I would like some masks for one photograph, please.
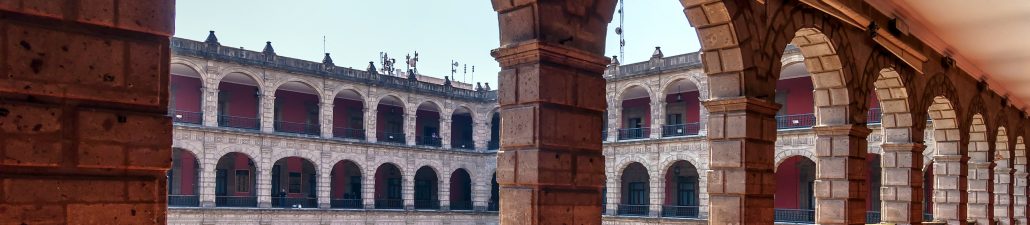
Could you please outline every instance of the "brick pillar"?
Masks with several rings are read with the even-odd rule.
[[[260,111],[258,113],[260,121],[260,128],[262,132],[269,133],[274,132],[274,116],[275,98],[274,90],[270,92],[265,92],[259,96]]]
[[[774,116],[780,106],[760,99],[739,97],[735,98],[710,100],[702,103],[711,113],[708,118],[709,122],[710,162],[707,173],[709,201],[709,224],[773,224],[774,166],[774,147],[776,136],[776,122]]]
[[[451,149],[451,138],[452,134],[451,132],[452,120],[450,116],[445,116],[441,115],[440,120],[440,128],[439,133],[440,131],[441,144],[442,148],[447,149]]]
[[[362,189],[361,196],[364,208],[367,209],[375,209],[375,173],[377,169],[378,165],[369,165],[362,175],[363,180],[362,183]],[[403,169],[402,172],[403,175]]]
[[[990,190],[993,182],[993,176],[992,168],[995,166],[989,162],[970,162],[968,167],[969,171],[968,179],[968,219],[977,221],[978,224],[988,224],[993,217],[993,197]]]
[[[863,125],[840,125],[838,126],[818,126],[813,128],[817,136],[816,145],[816,161],[817,169],[814,187],[814,193],[816,200],[816,224],[866,224],[866,203],[868,184],[866,183],[868,174],[866,157],[867,153],[867,136],[871,131]]]
[[[999,223],[999,225],[1011,225],[1013,217],[1012,216],[1012,177],[1013,169],[1009,168],[1007,160],[998,160],[998,166],[994,170],[993,194],[994,198],[994,217]]]
[[[1027,218],[1027,190],[1028,188],[1027,183],[1028,173],[1021,170],[1017,169],[1013,176],[1014,183],[1013,194],[1013,201],[1014,205],[1013,210],[1013,217],[1015,224],[1026,225],[1028,221]],[[1018,166],[1022,166],[1024,165],[1016,165]]]
[[[366,123],[364,127],[365,131],[365,136],[367,142],[373,143],[377,142],[377,110],[373,108],[365,107],[363,110],[365,123]]]
[[[933,170],[935,179],[934,182],[933,198],[934,219],[938,221],[944,221],[950,224],[960,224],[967,220],[966,199],[967,194],[966,189],[966,184],[967,180],[966,175],[967,169],[962,156],[958,155],[936,155],[934,158]],[[940,152],[941,143],[936,144]],[[948,142],[951,143],[958,144],[953,142]]]
[[[171,166],[172,123],[167,114],[170,60],[169,39],[174,29],[174,1],[82,1],[63,1],[0,1],[0,23],[3,27],[0,71],[4,78],[0,83],[0,145],[4,146],[0,153],[0,224],[69,224],[94,223],[119,224],[166,224],[167,183],[166,172]]]
[[[202,105],[201,109],[202,115],[202,124],[205,126],[214,127],[218,127],[218,97],[219,89],[215,88],[203,87],[205,88],[201,88],[202,96]]]
[[[880,190],[868,190],[870,191],[879,191],[881,199],[881,219],[883,223],[906,224],[917,224],[922,221],[923,186],[922,169],[923,159],[922,151],[926,148],[923,144],[909,143],[882,143],[883,154],[881,158],[882,175],[883,181]]]

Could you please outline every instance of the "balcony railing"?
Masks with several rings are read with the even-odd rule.
[[[663,205],[662,210],[662,217],[683,218],[699,218],[699,206],[685,206],[667,205]]]
[[[649,216],[649,205],[627,205],[621,204],[618,205],[617,214],[623,216]]]
[[[198,124],[202,124],[203,116],[202,112],[196,112],[180,110],[173,110],[170,116],[173,118],[173,122],[180,123]]]
[[[881,222],[881,213],[878,211],[867,211],[866,216],[866,224],[877,224]]]
[[[316,198],[300,197],[272,197],[271,199],[272,207],[279,208],[317,208],[318,206]]]
[[[403,133],[391,132],[378,132],[377,135],[377,139],[379,142],[396,143],[401,144],[405,144],[405,134]]]
[[[685,124],[680,124],[666,125],[662,126],[662,137],[676,137],[692,135],[697,135],[699,131],[700,127],[700,123],[689,123]]]
[[[220,115],[218,119],[218,123],[220,127],[227,127],[249,129],[253,129],[255,130],[260,129],[260,120],[257,118],[237,116],[227,115]]]
[[[336,127],[333,131],[333,137],[351,139],[361,140],[365,140],[365,130],[363,129],[345,128],[340,127]]]
[[[375,208],[378,209],[403,209],[404,200],[402,199],[375,199],[374,204]]]
[[[924,213],[923,216],[923,221],[933,221],[934,219],[934,217],[932,213]]]
[[[257,196],[216,196],[216,207],[257,207]]]
[[[814,223],[815,214],[815,210],[807,209],[780,209],[778,208],[774,210],[774,222],[799,223],[811,224]]]
[[[809,128],[814,126],[816,119],[814,115],[810,113],[808,114],[788,115],[776,116],[777,125],[777,129],[788,129]]]
[[[475,145],[473,141],[461,140],[456,140],[451,143],[452,148],[456,149],[473,150],[475,149]]]
[[[199,207],[199,196],[195,195],[168,195],[168,206],[173,207]]]
[[[278,121],[274,121],[275,131],[279,132],[296,133],[300,134],[317,135],[320,133],[320,124],[303,123],[284,121],[276,120]]]
[[[601,131],[601,136],[602,142],[604,141],[608,141],[608,136],[607,129],[605,129]]]
[[[426,136],[416,136],[416,140],[417,140],[416,144],[421,146],[425,146],[440,147],[442,139],[440,137]]]
[[[330,207],[332,208],[347,209],[361,209],[363,208],[363,204],[362,199],[330,199]]]
[[[427,210],[436,210],[440,209],[440,201],[438,200],[420,200],[416,199],[415,201],[414,199],[414,209]]]
[[[462,200],[460,201],[451,201],[450,204],[450,209],[453,210],[472,210],[473,208],[473,204],[471,200]]]
[[[499,202],[496,200],[491,200],[488,202],[487,211],[495,211],[493,212],[499,211]]]
[[[495,139],[493,139],[488,142],[487,149],[491,150],[495,150],[499,149],[499,141]]]
[[[650,131],[650,127],[642,127],[640,128],[624,128],[618,130],[618,140],[626,140],[643,139],[649,137]]]

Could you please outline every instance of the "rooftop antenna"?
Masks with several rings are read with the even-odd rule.
[[[466,78],[467,76],[468,70],[468,66],[467,64],[463,64],[463,79],[468,79]],[[467,80],[466,81],[467,83]]]
[[[454,74],[456,73],[456,69],[459,64],[457,61],[453,60],[451,60],[451,77],[454,78],[455,78]]]
[[[619,35],[619,39],[620,53],[619,57],[624,59],[625,61],[624,50],[625,45],[624,30],[624,0],[619,0],[619,8],[617,12],[618,12],[619,16],[619,25],[616,29],[615,32]]]
[[[326,42],[326,37],[327,36],[323,35],[323,53],[327,53]]]

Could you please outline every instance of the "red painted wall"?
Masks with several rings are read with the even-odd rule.
[[[388,196],[386,186],[387,179],[392,178],[400,178],[399,170],[389,164],[382,164],[377,170],[374,176],[375,180],[374,185],[374,198],[379,199],[384,199]],[[391,172],[390,171],[394,171],[391,177],[386,175]],[[402,182],[401,187],[403,189],[403,180]]]
[[[193,112],[201,112],[201,99],[202,91],[201,93],[202,84],[201,80],[193,77],[179,76],[174,74],[170,77],[170,81],[175,91],[175,104],[174,109],[179,110]]]
[[[332,172],[331,183],[331,198],[335,199],[339,199],[343,198],[345,193],[349,190],[350,186],[349,184],[350,180],[350,176],[360,176],[360,171],[356,171],[356,169],[352,166],[347,166],[349,163],[342,161],[334,165]]]
[[[226,176],[233,180],[231,181],[235,183],[235,170],[248,170],[250,175],[249,184],[242,184],[245,185],[249,185],[248,192],[237,192],[238,188],[233,188],[227,192],[233,193],[232,196],[250,196],[256,187],[254,187],[252,182],[255,178],[255,171],[250,170],[249,164],[250,160],[248,156],[238,153],[234,153],[234,171],[226,171],[232,175]]]
[[[799,198],[800,187],[798,186],[800,181],[800,170],[795,165],[803,158],[795,156],[787,159],[779,165],[775,173],[776,192],[774,196],[774,207],[784,209],[797,209],[800,207]]]
[[[670,94],[666,96],[666,104],[684,104],[685,108],[684,112],[682,112],[684,116],[684,123],[695,123],[699,122],[700,118],[700,109],[699,92],[695,91],[682,93],[682,102],[676,102],[676,97],[679,93]],[[665,112],[668,113],[676,113],[674,112]]]
[[[453,115],[451,118],[452,123],[451,128],[451,133],[452,145],[456,144],[455,142],[461,141],[468,142],[472,142],[472,120],[471,116],[466,114],[467,115]]]
[[[362,112],[363,106],[362,102],[348,99],[334,98],[333,121],[333,128],[348,128],[359,129],[363,127],[363,124],[350,124],[350,117],[363,117]],[[350,114],[351,110],[355,110],[356,115],[354,114]]]
[[[622,104],[623,109],[622,128],[630,128],[626,122],[630,117],[626,117],[625,112],[629,109],[635,109],[644,111],[643,115],[642,120],[643,127],[651,127],[650,122],[651,122],[650,103],[650,98],[639,98],[635,99],[624,100]]]
[[[227,97],[224,101],[226,102],[228,110],[227,111],[227,115],[239,117],[253,118],[257,118],[258,106],[257,88],[258,87],[225,82],[221,82],[219,86],[219,91],[224,92]]]
[[[181,177],[179,185],[180,193],[173,193],[179,195],[193,195],[197,194],[194,190],[193,186],[196,181],[196,174],[197,172],[195,168],[196,164],[196,158],[190,153],[186,151],[177,150],[172,153],[177,155],[172,158],[179,160],[180,167],[176,168],[178,173],[177,176]]]
[[[869,108],[880,108],[879,103],[878,96],[877,96],[875,91],[873,92],[869,92],[871,93],[869,97]]]
[[[377,132],[386,132],[386,124],[388,120],[397,120],[401,125],[403,130],[403,109],[399,107],[381,104],[377,108],[376,126]],[[402,130],[396,132],[404,132]],[[382,138],[379,139],[382,140]]]
[[[813,85],[810,77],[799,77],[789,79],[779,80],[777,83],[777,93],[787,93],[786,115],[808,114],[813,112]]]
[[[435,112],[423,110],[416,110],[416,136],[423,136],[423,129],[426,127],[437,127],[437,135],[439,138],[439,132],[440,122],[439,120],[440,116],[438,112]]]
[[[309,121],[308,108],[313,107],[315,111],[318,111],[318,105],[319,101],[316,95],[295,92],[282,90],[277,90],[275,95],[279,110],[279,120],[294,123],[304,123]],[[318,120],[316,112],[316,117],[309,119],[317,125]]]

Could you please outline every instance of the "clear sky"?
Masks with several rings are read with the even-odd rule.
[[[488,53],[499,44],[496,14],[488,0],[288,0],[177,0],[176,37],[202,41],[210,30],[214,30],[222,45],[260,51],[266,42],[270,40],[278,55],[320,62],[323,56],[323,36],[325,36],[325,50],[330,53],[336,65],[364,69],[369,61],[378,61],[379,52],[386,52],[401,62],[406,54],[418,51],[420,56],[419,69],[420,74],[438,77],[449,76],[451,59],[469,65],[469,75],[465,79],[473,82],[488,82],[495,88],[499,66]],[[655,46],[661,46],[666,56],[696,51],[700,48],[696,35],[684,16],[679,2],[670,0],[627,0],[625,21],[627,42],[625,63],[647,60]],[[609,28],[607,56],[618,55],[618,38],[614,32],[618,19],[617,14]],[[462,80],[462,67],[454,79]],[[476,68],[473,78],[471,71],[473,64]],[[398,63],[398,68],[404,68],[403,63]]]

